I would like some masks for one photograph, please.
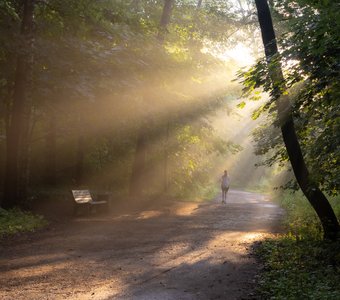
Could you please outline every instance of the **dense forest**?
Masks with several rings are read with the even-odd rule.
[[[214,158],[220,155],[230,155],[241,148],[227,136],[223,138],[215,133],[209,117],[222,108],[227,111],[234,105],[230,103],[240,95],[240,87],[231,82],[237,69],[237,63],[231,59],[226,62],[218,58],[218,53],[222,54],[241,37],[247,38],[255,22],[251,7],[235,6],[225,1],[213,1],[204,3],[197,1],[155,1],[4,1],[1,8],[1,180],[4,193],[2,202],[3,208],[25,203],[27,197],[43,189],[89,185],[122,193],[165,192],[184,195],[186,190],[196,190],[208,186]]]
[[[339,234],[340,80],[340,3],[328,0],[127,0],[0,0],[0,237],[47,226],[49,216],[38,216],[39,207],[73,226],[65,233],[68,249],[59,249],[60,241],[52,239],[44,254],[34,242],[31,247],[47,257],[53,252],[71,252],[86,240],[96,240],[101,227],[108,240],[115,238],[114,251],[100,239],[97,250],[87,245],[86,251],[118,253],[116,264],[128,261],[125,243],[146,241],[151,231],[164,233],[163,241],[153,234],[149,243],[162,260],[163,251],[159,245],[173,245],[166,251],[169,262],[179,261],[176,266],[163,265],[161,275],[183,267],[186,275],[192,260],[211,252],[210,260],[196,266],[204,274],[213,264],[218,270],[205,298],[221,296],[222,290],[212,292],[214,285],[222,287],[218,272],[230,263],[227,258],[218,268],[212,262],[224,252],[220,248],[246,256],[261,234],[274,233],[274,224],[281,218],[284,227],[275,238],[254,247],[265,265],[257,293],[259,299],[337,299],[339,295]],[[79,204],[71,190],[87,191],[104,197],[111,206],[101,223],[91,218],[91,211],[83,218],[72,214],[70,206],[57,214],[56,204]],[[130,224],[108,216],[123,203],[129,208],[146,209],[147,203],[155,203],[161,206],[139,214]],[[221,175],[229,173],[227,189],[221,205],[219,196]],[[0,275],[0,281],[11,277],[11,268],[17,269],[15,259],[7,267],[8,274]],[[84,222],[82,226],[90,232],[84,239],[74,224]],[[136,269],[147,269],[139,280],[144,283],[157,277],[143,278],[150,270],[135,264]],[[248,273],[228,282],[253,281]],[[158,272],[152,249],[149,267]],[[128,242],[120,234],[135,228]],[[110,269],[111,260],[104,268],[108,274],[116,274],[117,270]],[[238,256],[231,268],[245,265]],[[80,236],[72,245],[72,230]],[[246,250],[232,247],[248,242]],[[26,264],[26,255],[13,241]],[[200,278],[194,280],[195,289],[201,288]],[[106,253],[93,257],[107,261]],[[5,248],[3,263],[11,253]],[[158,222],[148,223],[153,218]],[[87,268],[87,261],[81,267]]]
[[[240,98],[240,85],[233,81],[237,69],[247,64],[246,56],[257,63],[251,68],[239,72],[239,78],[244,83],[243,96],[249,100],[261,100],[261,89],[269,95],[253,113],[253,120],[266,112],[269,118],[253,133],[257,144],[256,154],[266,154],[263,165],[283,164],[290,159],[297,180],[290,181],[286,187],[299,185],[317,212],[323,211],[319,217],[328,219],[332,213],[323,194],[336,195],[339,187],[339,174],[337,166],[339,153],[339,125],[338,110],[339,76],[337,65],[339,56],[337,3],[310,1],[273,1],[271,14],[277,28],[270,37],[265,14],[259,15],[264,47],[263,49],[256,13],[261,11],[261,3],[250,1],[138,1],[5,1],[1,3],[1,128],[1,173],[2,207],[23,206],[44,190],[65,190],[75,186],[90,186],[132,196],[156,193],[170,194],[185,197],[193,193],[201,196],[210,192],[215,178],[216,166],[242,149],[236,134],[219,134],[214,117],[221,109],[226,112],[225,117],[232,124],[230,114]],[[244,100],[238,102],[239,108],[245,107]],[[283,140],[277,129],[283,129]],[[277,105],[279,110],[277,121],[275,109]],[[337,231],[333,214],[333,230]]]
[[[243,72],[246,95],[258,100],[258,88],[262,86],[272,97],[253,114],[254,118],[265,110],[273,118],[272,108],[277,98],[289,91],[292,104],[291,113],[296,120],[297,132],[303,151],[294,171],[300,185],[306,180],[298,177],[303,153],[311,173],[311,179],[329,194],[337,194],[339,179],[337,164],[339,135],[337,110],[338,74],[336,66],[338,61],[337,20],[336,4],[305,1],[291,3],[280,1],[273,6],[273,15],[278,27],[278,42],[282,49],[281,57],[276,57],[274,49],[264,48],[272,66],[268,68],[262,57],[254,3],[250,1],[217,1],[66,1],[3,1],[1,6],[1,166],[2,206],[6,208],[25,203],[27,198],[43,187],[60,187],[91,184],[103,189],[119,190],[124,193],[160,192],[194,190],[207,186],[216,155],[228,155],[241,149],[230,137],[222,138],[215,133],[209,116],[238,97],[240,87],[230,83],[238,64],[232,59],[222,61],[221,56],[228,56],[227,50],[239,45],[250,47],[253,57],[259,57],[258,63],[250,70]],[[267,160],[268,164],[283,162],[296,156],[296,149],[286,152],[279,134],[268,124],[257,131],[258,153],[273,152]],[[271,69],[280,68],[281,60],[283,70],[274,76]],[[288,139],[293,135],[287,132]]]

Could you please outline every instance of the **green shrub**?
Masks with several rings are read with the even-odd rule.
[[[340,274],[339,270],[340,266],[340,247],[339,243],[332,243],[321,241],[304,240],[298,241],[293,237],[282,236],[278,238],[266,240],[261,244],[257,251],[264,264],[264,272],[262,272],[259,282],[258,292],[261,299],[340,299]]]
[[[308,238],[317,239],[321,239],[323,234],[321,224],[314,210],[302,193],[301,191],[295,192],[286,191],[284,192],[275,194],[273,198],[279,205],[285,209],[286,215],[284,220],[284,224],[289,235],[293,236],[297,239],[303,239]],[[340,197],[338,196],[336,197],[328,197],[331,205],[336,215],[339,220],[340,214]]]
[[[23,232],[33,231],[36,229],[43,227],[47,225],[47,221],[41,216],[33,214],[29,212],[25,212],[18,209],[6,210],[0,209],[0,237],[7,235],[11,235],[16,233]]]
[[[268,239],[261,243],[256,251],[264,265],[264,269],[260,277],[258,288],[259,298],[265,299],[340,299],[340,242],[330,242],[322,240],[322,229],[320,223],[316,214],[301,192],[293,193],[286,192],[275,195],[274,200],[278,203],[286,210],[286,214],[284,218],[284,224],[286,225],[287,233],[272,239]],[[329,199],[332,206],[339,219],[340,213],[339,197]]]

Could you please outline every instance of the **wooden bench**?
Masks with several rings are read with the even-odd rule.
[[[74,215],[76,215],[79,208],[81,207],[85,207],[89,215],[91,212],[93,207],[101,206],[105,208],[105,209],[109,209],[109,199],[110,198],[106,197],[106,200],[102,200],[94,198],[91,194],[89,190],[71,190],[74,202]]]

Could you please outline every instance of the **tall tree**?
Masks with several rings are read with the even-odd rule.
[[[260,24],[262,36],[267,62],[269,66],[269,75],[271,79],[273,92],[272,93],[277,105],[278,119],[283,139],[292,168],[297,181],[302,191],[316,212],[321,222],[324,232],[324,238],[334,240],[338,237],[340,227],[337,219],[327,199],[318,186],[311,177],[306,165],[297,136],[294,124],[292,113],[291,104],[288,96],[284,94],[285,86],[285,81],[280,63],[277,44],[271,16],[268,4],[266,0],[255,0],[258,13],[258,19]]]
[[[148,137],[147,136],[148,122],[143,122],[140,127],[137,133],[136,146],[135,154],[134,159],[130,181],[130,186],[129,190],[131,196],[137,196],[142,190],[145,184],[144,180],[143,175],[146,169],[146,155],[147,149],[146,145]],[[163,44],[167,30],[167,28],[170,22],[171,13],[174,5],[174,0],[165,0],[159,25],[159,28],[157,38],[161,44]],[[169,122],[167,122],[165,130],[164,156],[163,159],[163,190],[167,192],[168,186],[168,150],[169,126]],[[148,97],[146,94],[144,97]]]
[[[167,31],[167,28],[170,22],[171,12],[174,4],[174,0],[165,0],[159,27],[158,37],[160,41],[164,41],[165,35]]]
[[[56,112],[52,107],[48,113],[47,127],[46,132],[46,143],[45,150],[46,148],[45,165],[45,182],[47,185],[54,186],[56,185],[56,169],[57,147],[57,123]]]
[[[174,5],[174,0],[165,0],[162,15],[160,22],[160,24],[158,36],[159,40],[163,43],[164,41],[168,26],[170,22],[171,17],[171,13]],[[166,123],[165,132],[164,150],[163,165],[163,191],[167,193],[168,187],[168,166],[169,154],[168,152],[169,142],[170,122],[169,119]]]
[[[143,190],[145,183],[145,178],[143,178],[143,174],[145,174],[146,170],[147,140],[147,133],[146,135],[147,126],[141,125],[137,134],[137,138],[135,154],[133,163],[129,189],[130,196],[139,196]]]
[[[16,69],[10,120],[8,125],[6,151],[6,163],[5,178],[4,197],[2,207],[9,208],[17,205],[23,202],[26,198],[28,158],[27,159],[28,136],[28,132],[31,110],[29,88],[30,75],[32,70],[33,24],[34,6],[34,0],[25,0],[23,3],[23,10],[21,26],[21,34],[23,42],[23,48],[17,59]]]
[[[75,174],[75,181],[78,186],[82,185],[83,184],[84,166],[85,142],[84,136],[80,133],[78,137],[77,138],[77,150],[76,155]]]
[[[166,33],[168,29],[167,29],[170,22],[171,14],[174,4],[175,0],[165,0],[163,11],[159,26],[158,37],[161,42],[164,42],[165,36]],[[168,190],[168,181],[169,183],[168,176],[168,167],[169,153],[168,149],[169,145],[170,123],[169,119],[166,123],[165,130],[164,150],[163,165],[163,191],[166,193]]]

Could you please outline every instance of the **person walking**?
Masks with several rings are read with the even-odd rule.
[[[221,177],[221,181],[222,197],[222,203],[226,203],[227,193],[229,189],[230,183],[230,178],[229,178],[227,170],[225,170],[223,176]]]

